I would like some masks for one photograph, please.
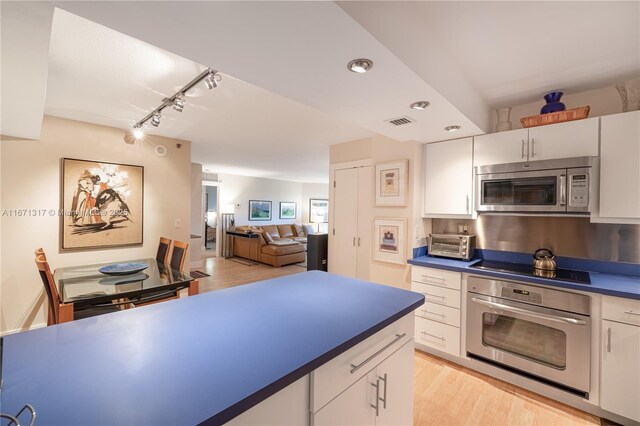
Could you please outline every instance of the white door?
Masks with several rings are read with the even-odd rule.
[[[528,133],[527,129],[520,129],[516,130],[490,134],[474,137],[474,166],[478,166],[494,164],[521,162],[527,161],[527,147]]]
[[[473,138],[467,138],[456,140],[425,144],[425,207],[424,216],[449,215],[471,215],[472,209],[473,159]]]
[[[598,156],[599,118],[588,119],[543,126],[529,128],[529,161],[533,161],[588,156]]]
[[[375,375],[372,371],[357,381],[315,414],[312,414],[312,419],[311,423],[313,426],[330,425],[373,426],[376,422],[376,415],[375,410],[372,406],[375,402],[375,389],[372,385],[375,381]]]
[[[617,218],[640,219],[640,111],[627,112],[629,113],[618,114],[601,117],[601,146],[600,169],[600,191],[599,216],[606,218]]]
[[[378,365],[377,370],[378,378],[384,378],[380,382],[380,396],[386,401],[379,401],[379,415],[376,421],[376,426],[385,425],[413,425],[413,373],[414,351],[414,341],[410,340],[382,363]]]
[[[602,341],[604,345],[602,353],[601,394],[601,404],[602,408],[609,411],[640,422],[640,327],[611,321],[602,320]]]
[[[354,278],[357,276],[357,257],[358,207],[358,168],[335,170],[334,179],[335,183],[334,192],[333,220],[332,231],[334,233],[331,257],[328,268],[331,272]]]
[[[359,279],[368,280],[372,253],[372,236],[373,228],[371,215],[372,207],[373,179],[371,166],[367,166],[358,168],[358,179],[357,198],[358,202],[357,215],[358,229],[356,242],[357,248],[357,272],[356,277]]]

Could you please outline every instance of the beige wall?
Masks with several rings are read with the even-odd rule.
[[[203,263],[202,260],[202,251],[204,244],[204,214],[202,176],[202,165],[197,163],[191,163],[191,179],[190,183],[191,187],[190,229],[191,234],[189,251],[190,257],[190,266],[193,268],[201,267]],[[193,239],[193,236],[198,237]]]
[[[124,130],[75,121],[45,116],[40,140],[19,140],[4,136],[0,145],[1,153],[1,204],[3,209],[60,209],[60,159],[64,157],[140,165],[144,166],[144,245],[100,250],[61,253],[59,249],[59,217],[53,216],[22,217],[2,216],[0,225],[1,233],[0,332],[4,333],[41,326],[46,323],[43,286],[33,260],[33,251],[38,247],[44,248],[52,268],[99,262],[120,261],[155,256],[159,236],[189,242],[190,212],[190,142],[160,137],[148,136],[145,141],[131,145],[123,141]],[[158,143],[168,147],[168,155],[162,158],[154,154],[153,149]],[[182,224],[180,228],[173,227],[177,218]],[[179,141],[181,148],[176,148]]]

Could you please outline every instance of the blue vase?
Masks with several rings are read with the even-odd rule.
[[[544,95],[544,98],[547,103],[542,107],[540,113],[542,114],[546,114],[561,111],[565,111],[566,107],[564,103],[560,102],[561,97],[563,96],[563,92],[551,92]]]

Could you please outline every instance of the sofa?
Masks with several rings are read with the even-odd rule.
[[[286,224],[282,225],[268,225],[259,227],[247,226],[239,226],[234,229],[237,231],[244,232],[251,231],[258,234],[258,240],[247,238],[235,238],[233,252],[234,256],[241,257],[270,265],[276,267],[297,263],[304,262],[306,258],[307,234],[311,229],[299,224]]]

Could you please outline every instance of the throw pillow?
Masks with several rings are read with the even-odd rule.
[[[307,236],[305,230],[302,225],[298,224],[293,224],[296,234],[296,236],[301,237]]]
[[[307,235],[309,234],[313,234],[316,232],[314,228],[314,225],[310,224],[304,224],[303,226]]]
[[[267,243],[272,243],[273,241],[273,239],[269,233],[270,232],[264,231],[262,234],[264,238]]]

